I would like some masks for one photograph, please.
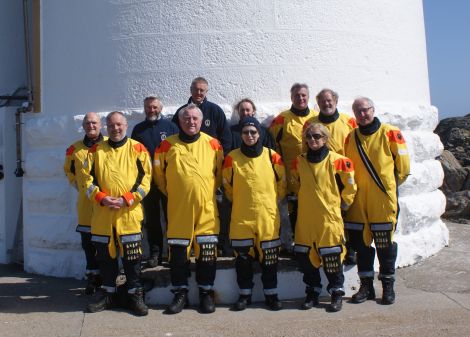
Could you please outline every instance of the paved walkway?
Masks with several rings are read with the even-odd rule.
[[[152,307],[148,316],[143,318],[135,317],[124,311],[108,311],[92,314],[82,312],[89,299],[80,295],[83,282],[71,279],[60,279],[23,273],[18,267],[0,265],[0,337],[21,336],[47,337],[56,336],[133,336],[344,336],[470,336],[470,225],[449,223],[451,244],[435,256],[414,266],[399,270],[396,284],[397,300],[393,306],[383,306],[371,300],[361,304],[344,303],[342,312],[328,314],[323,307],[305,311],[298,310],[301,300],[286,301],[284,310],[275,313],[265,310],[261,304],[255,304],[243,312],[231,312],[227,306],[218,306],[216,313],[209,315],[199,314],[195,308],[186,309],[180,314],[172,316],[164,315],[162,307]],[[380,283],[376,282],[379,297],[381,293]]]

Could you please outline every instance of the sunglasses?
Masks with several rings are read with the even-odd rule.
[[[259,131],[253,130],[246,130],[242,131],[243,136],[244,135],[249,135],[254,136],[259,133],[257,132]]]
[[[324,137],[323,135],[319,134],[313,134],[307,133],[306,135],[306,139],[311,140],[311,139],[318,140]]]

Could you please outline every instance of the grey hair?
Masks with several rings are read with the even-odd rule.
[[[290,91],[291,95],[292,95],[299,90],[303,88],[305,88],[309,93],[309,88],[307,84],[303,83],[294,83],[291,88]]]
[[[369,106],[374,108],[375,111],[375,105],[373,101],[369,98],[368,97],[360,96],[355,99],[352,105],[353,112],[355,110],[355,106],[357,105],[359,101],[361,101],[365,100],[368,104]]]
[[[85,124],[85,122],[90,115],[95,115],[98,119],[98,121],[101,125],[101,117],[95,112],[87,112],[84,116],[82,123],[82,126],[86,125]]]
[[[203,114],[201,110],[200,110],[198,106],[192,103],[189,104],[178,111],[178,118],[182,118],[185,113],[190,110],[194,110],[198,111],[199,114],[202,120],[203,116]]]
[[[199,76],[192,80],[190,88],[192,89],[196,84],[197,83],[201,82],[207,85],[208,87],[209,85],[209,84],[207,80],[203,77]]]
[[[154,95],[150,95],[150,96],[145,97],[143,101],[144,103],[144,104],[148,101],[158,101],[158,104],[160,108],[163,108],[163,105],[160,98],[159,97]]]
[[[112,111],[114,112],[110,112],[106,117],[106,121],[107,125],[109,123],[112,116],[116,115],[116,114],[121,116],[122,117],[123,117],[127,124],[127,119],[124,114],[123,112],[119,111]]]
[[[332,95],[336,102],[338,102],[339,97],[338,93],[333,90],[328,88],[324,88],[316,95],[316,99],[318,103],[318,101],[324,94],[329,93]]]

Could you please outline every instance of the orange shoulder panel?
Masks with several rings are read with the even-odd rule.
[[[133,147],[138,153],[145,152],[149,153],[148,152],[148,151],[144,145],[140,143],[136,143],[138,144],[134,144]]]
[[[276,153],[273,153],[271,159],[272,163],[275,164],[283,166],[284,164],[280,155]]]
[[[354,171],[354,168],[353,163],[350,159],[346,158],[340,158],[334,161],[334,163],[335,169],[338,171],[350,172]]]
[[[210,140],[210,144],[213,150],[217,151],[222,150],[222,146],[221,146],[219,141],[216,139],[214,138]]]
[[[156,149],[155,153],[159,153],[168,152],[168,151],[171,147],[172,146],[171,143],[166,140],[165,140],[161,142],[160,146]]]
[[[355,119],[354,118],[350,118],[348,121],[348,123],[352,128],[356,128],[358,127]]]
[[[223,164],[223,168],[227,168],[232,167],[233,163],[233,158],[229,155],[227,155],[224,160]]]
[[[296,158],[296,159],[292,161],[291,165],[291,169],[297,170],[299,162],[298,158]]]
[[[387,134],[388,138],[390,142],[394,142],[398,144],[404,144],[405,142],[405,140],[400,130],[390,130]]]
[[[97,143],[93,145],[89,150],[90,153],[95,153],[97,150],[99,143]]]
[[[75,150],[75,148],[72,144],[69,148],[67,148],[66,152],[66,156],[69,156],[73,154]]]
[[[284,123],[284,117],[282,115],[278,115],[278,116],[274,118],[270,126],[270,127],[274,127],[276,125],[283,125]]]

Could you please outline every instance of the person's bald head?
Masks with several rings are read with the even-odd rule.
[[[90,112],[86,113],[83,120],[82,125],[87,137],[90,139],[94,140],[98,138],[100,134],[101,130],[101,121],[100,117],[97,113],[93,112]]]

